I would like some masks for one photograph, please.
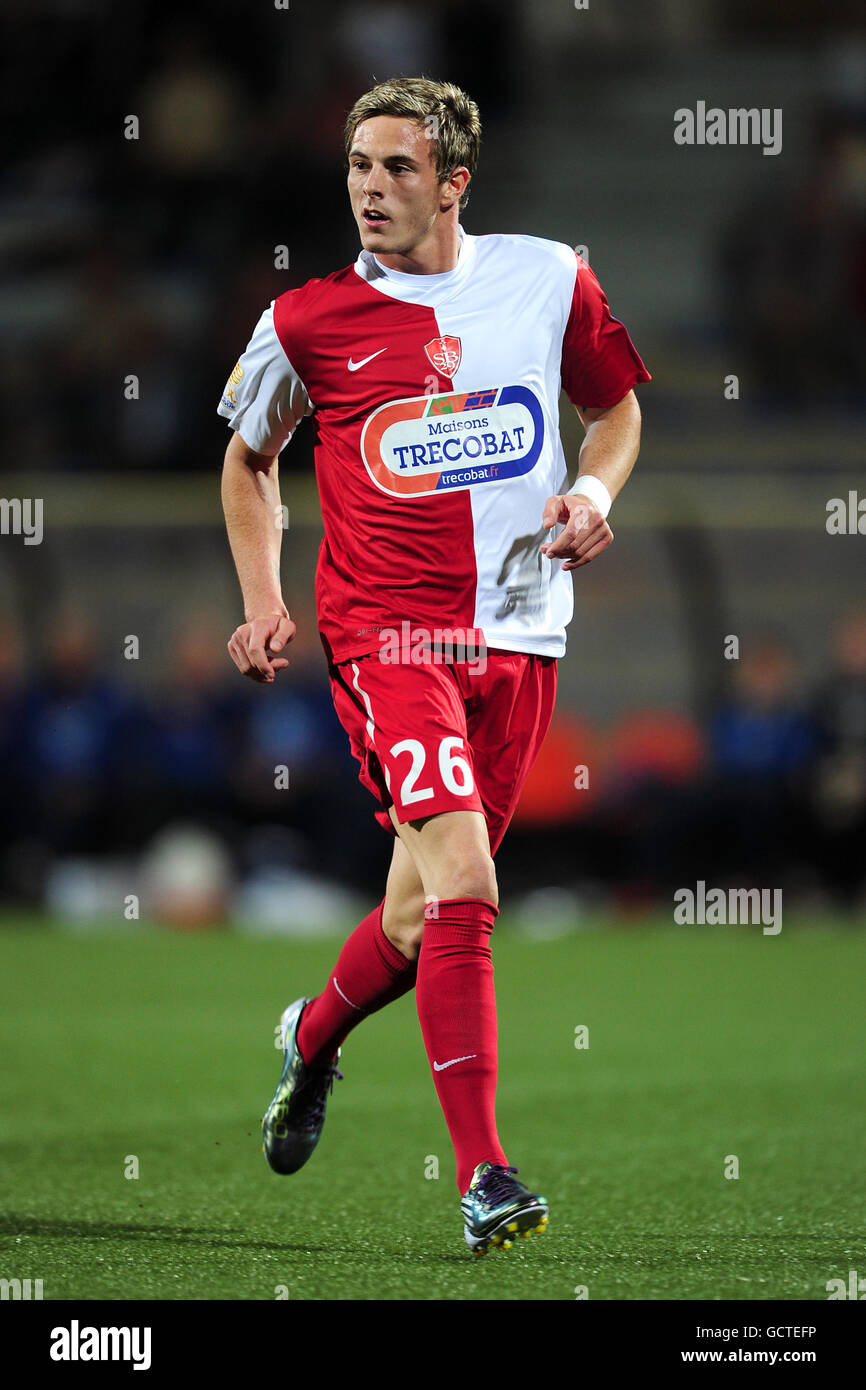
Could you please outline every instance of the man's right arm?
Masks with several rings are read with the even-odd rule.
[[[278,455],[259,454],[250,449],[238,432],[234,431],[225,455],[221,485],[221,495],[229,541],[243,595],[245,622],[236,629],[228,643],[228,649],[234,663],[242,673],[261,683],[273,683],[277,670],[289,665],[287,658],[274,656],[294,638],[296,630],[282,599],[279,571],[280,549],[283,529],[278,476]]]

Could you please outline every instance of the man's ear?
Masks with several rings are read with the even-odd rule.
[[[470,180],[469,171],[461,165],[442,181],[441,187],[443,196],[446,192],[453,200],[444,205],[440,196],[440,211],[448,211],[456,202],[458,206]]]

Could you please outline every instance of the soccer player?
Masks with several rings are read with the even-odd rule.
[[[296,630],[281,593],[278,456],[302,418],[311,414],[324,530],[316,576],[317,615],[336,709],[382,824],[395,838],[384,899],[350,935],[321,994],[291,1003],[282,1015],[283,1070],[263,1123],[264,1151],[273,1170],[292,1174],[308,1160],[319,1139],[343,1041],[358,1023],[414,987],[422,1035],[454,1149],[466,1243],[477,1254],[546,1227],[548,1203],[517,1179],[496,1128],[497,1031],[491,941],[499,906],[494,858],[548,726],[573,598],[570,572],[596,559],[614,539],[606,515],[638,457],[641,416],[633,388],[649,375],[589,266],[566,245],[525,235],[471,236],[459,223],[478,158],[481,128],[476,104],[450,83],[402,78],[379,84],[357,101],[345,124],[348,193],[363,248],[354,264],[283,294],[265,310],[227,384],[219,409],[235,430],[224,459],[221,496],[244,602],[244,619],[227,644],[238,670],[260,683],[274,682]],[[585,428],[576,483],[570,490],[557,416],[562,384]]]

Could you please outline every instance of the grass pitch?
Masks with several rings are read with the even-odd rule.
[[[827,1299],[826,1281],[866,1267],[864,1176],[866,937],[828,924],[765,938],[757,927],[615,928],[537,942],[508,935],[507,920],[494,935],[500,1030],[499,1128],[510,1160],[551,1205],[549,1233],[475,1261],[463,1243],[453,1158],[409,995],[361,1026],[348,1040],[320,1148],[302,1172],[284,1179],[270,1172],[261,1153],[259,1124],[280,1072],[272,1032],[287,1001],[323,987],[340,941],[262,941],[215,933],[191,936],[144,930],[132,936],[70,936],[25,922],[0,933],[2,1076],[0,1275],[43,1280],[44,1299],[275,1299],[410,1299],[573,1300],[581,1287],[591,1300]],[[588,1027],[588,1048],[574,1047],[578,1026]]]

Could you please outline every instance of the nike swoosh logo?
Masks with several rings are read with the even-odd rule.
[[[367,363],[380,354],[388,349],[385,347],[356,362],[350,357],[347,363],[348,369],[351,372],[357,371]]]
[[[477,1056],[479,1054],[469,1054],[465,1056],[453,1059],[443,1064],[440,1064],[434,1061],[433,1065],[435,1071],[440,1072],[445,1069],[465,1060],[469,1060]]]

